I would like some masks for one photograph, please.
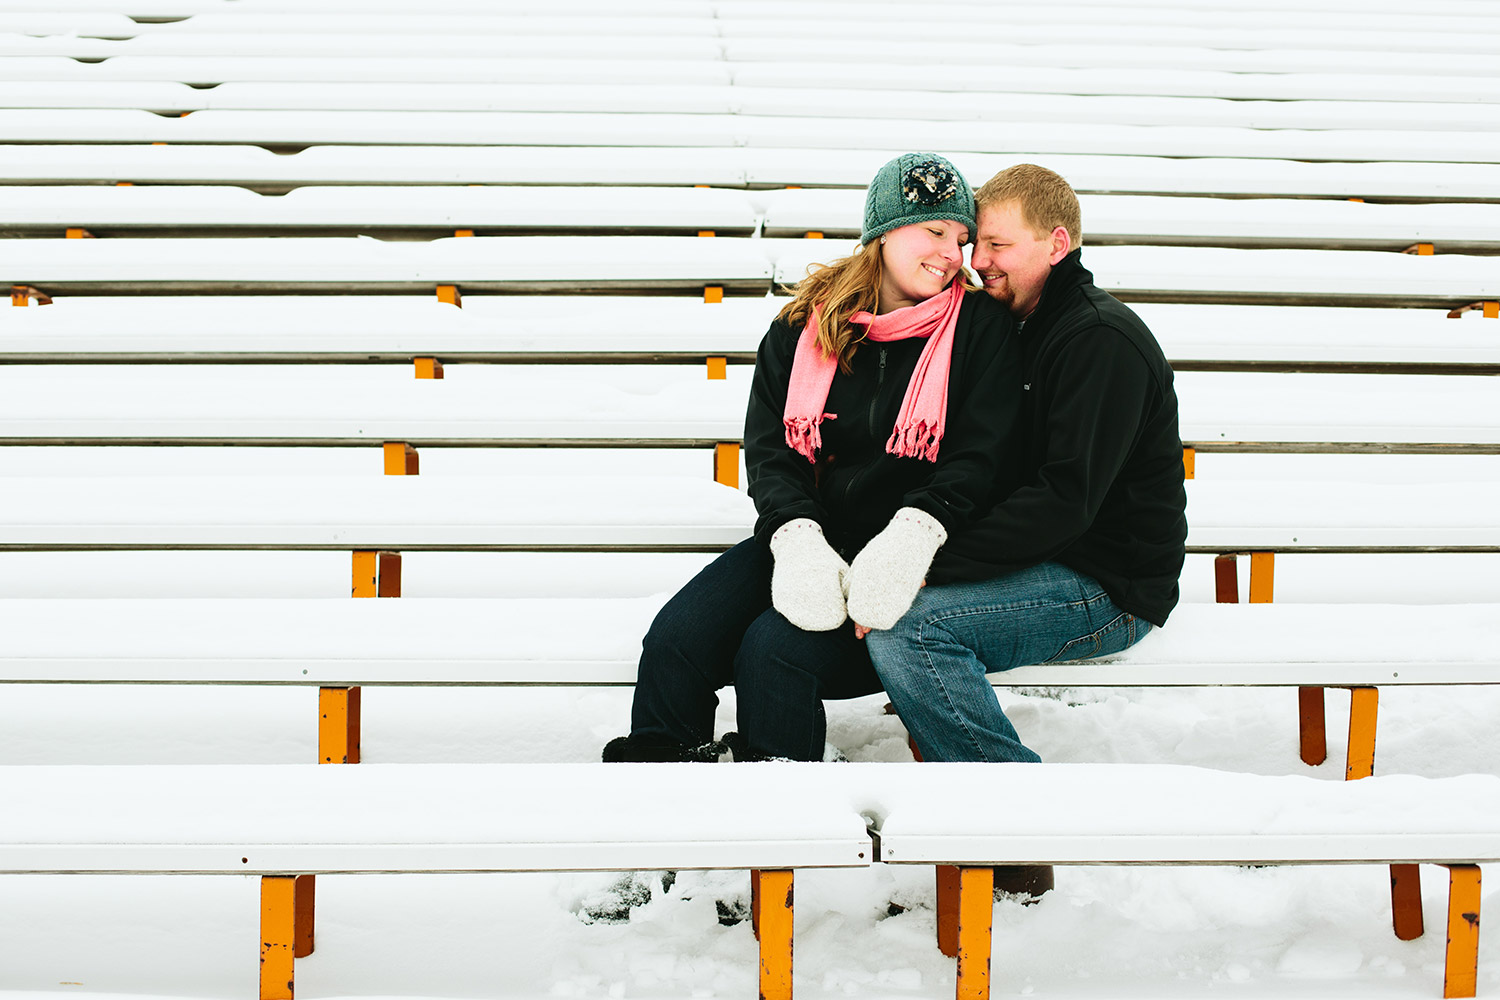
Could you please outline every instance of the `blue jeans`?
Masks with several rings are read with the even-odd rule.
[[[857,697],[881,690],[864,643],[855,638],[851,621],[829,632],[811,632],[795,627],[771,606],[770,586],[772,558],[767,548],[750,538],[723,554],[693,578],[662,608],[644,638],[632,710],[632,734],[662,738],[690,748],[712,741],[718,689],[733,684],[737,697],[737,722],[741,736],[755,753],[801,760],[822,760],[827,726],[822,700]]]
[[[923,587],[913,605],[891,630],[870,633],[866,640],[878,675],[925,761],[1037,762],[1041,758],[1023,744],[999,703],[986,674],[1023,665],[1075,660],[1117,652],[1134,644],[1151,629],[1151,624],[1117,608],[1096,581],[1061,564],[1048,562],[989,580]]]

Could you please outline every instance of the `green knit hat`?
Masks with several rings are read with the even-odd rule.
[[[880,169],[868,188],[860,240],[862,244],[898,227],[937,220],[954,220],[967,226],[971,237],[976,231],[974,196],[968,183],[950,161],[934,153],[908,153],[891,160]]]

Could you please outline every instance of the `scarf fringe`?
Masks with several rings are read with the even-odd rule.
[[[885,447],[886,452],[897,457],[914,458],[935,462],[943,435],[944,429],[941,423],[929,425],[925,420],[903,427],[899,424],[893,432]]]
[[[811,464],[816,462],[817,452],[822,448],[821,433],[821,422],[825,419],[837,419],[837,414],[825,413],[812,417],[784,417],[785,437],[787,445],[808,459]]]

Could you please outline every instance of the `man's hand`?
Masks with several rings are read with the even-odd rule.
[[[844,582],[850,566],[826,543],[820,524],[810,519],[799,518],[782,525],[772,536],[770,547],[774,561],[771,583],[772,606],[794,625],[806,631],[828,631],[838,628],[846,619]]]

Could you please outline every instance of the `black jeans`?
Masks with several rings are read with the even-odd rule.
[[[632,710],[632,734],[670,739],[689,747],[712,741],[718,689],[731,685],[736,689],[739,733],[756,753],[800,760],[822,759],[827,725],[822,700],[857,697],[881,690],[864,643],[854,637],[851,621],[827,633],[798,629],[770,606],[771,553],[752,538],[725,552],[685,585],[659,613],[645,637]]]

